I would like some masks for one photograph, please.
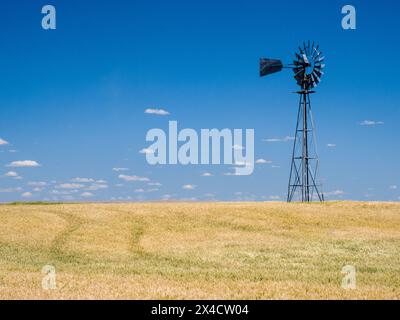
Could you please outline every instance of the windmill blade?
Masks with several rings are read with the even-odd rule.
[[[317,74],[313,72],[312,77],[313,75],[314,81],[315,82],[318,84],[320,81],[320,79]]]
[[[314,60],[321,56],[322,54],[322,52],[318,51],[317,50],[314,54],[313,58]]]
[[[314,82],[312,82],[311,85],[312,89],[313,88],[317,87],[318,84]]]
[[[313,73],[315,73],[315,74],[318,78],[322,78],[321,77],[324,73],[321,71],[317,69],[314,69]]]
[[[260,67],[259,71],[260,73],[260,77],[261,77],[274,73],[281,71],[283,67],[281,60],[274,59],[260,58]]]
[[[313,56],[313,59],[320,54],[319,50],[319,46],[318,44],[316,48],[314,48]]]
[[[325,57],[323,56],[315,60],[315,63],[318,63],[324,61]]]
[[[324,74],[323,69],[323,68],[316,66],[314,66],[314,71],[320,73],[322,76]]]

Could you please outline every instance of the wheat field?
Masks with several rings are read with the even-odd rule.
[[[0,205],[0,299],[400,299],[400,203],[388,203],[328,202],[323,204],[245,203],[149,203],[113,204],[92,203],[82,204],[48,204]],[[342,269],[346,264],[356,267],[356,290],[346,290],[341,287]],[[42,289],[42,269],[46,264],[56,268],[56,289],[47,290]]]

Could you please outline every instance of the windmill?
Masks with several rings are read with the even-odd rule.
[[[324,61],[324,57],[318,46],[309,41],[298,48],[299,51],[295,53],[295,58],[292,64],[284,65],[281,60],[260,58],[260,77],[279,72],[284,68],[292,69],[294,73],[294,78],[301,89],[296,92],[300,96],[298,108],[297,121],[294,139],[289,182],[288,187],[287,202],[293,202],[297,193],[299,201],[308,202],[315,200],[324,201],[324,197],[320,186],[317,182],[317,175],[319,163],[316,147],[316,139],[312,114],[310,94],[315,93],[312,89],[316,87],[319,83],[325,66]]]

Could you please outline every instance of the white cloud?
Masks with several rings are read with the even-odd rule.
[[[329,143],[328,145],[327,143],[327,147],[331,148],[335,148],[336,146],[336,144]]]
[[[48,193],[55,195],[68,195],[79,192],[79,190],[70,190],[66,191],[68,190],[62,191],[56,190],[52,190]]]
[[[392,190],[396,190],[398,188],[397,185],[392,185],[388,187],[390,188],[388,189]]]
[[[36,182],[31,182],[33,181],[29,182],[28,183],[29,186],[39,187],[43,187],[47,185],[47,183],[45,182],[40,181]]]
[[[127,171],[130,169],[126,168],[120,168],[119,167],[111,169],[116,172]]]
[[[146,191],[143,189],[135,189],[134,192],[137,193],[143,193]]]
[[[84,183],[88,183],[93,182],[96,180],[89,178],[85,178],[77,177],[70,180],[73,182]]]
[[[135,181],[144,182],[148,182],[151,180],[145,177],[142,177],[134,175],[133,176],[125,175],[119,175],[118,178],[123,180],[126,181]]]
[[[93,197],[95,195],[92,193],[88,192],[85,192],[81,193],[81,196],[85,198]]]
[[[289,136],[285,136],[287,137],[279,138],[272,138],[264,139],[261,141],[270,142],[286,142],[294,140],[296,138]]]
[[[17,172],[13,171],[10,171],[6,173],[5,176],[8,177],[18,177],[18,176]]]
[[[194,190],[196,187],[196,185],[188,184],[184,185],[181,187],[186,190]]]
[[[149,182],[148,185],[151,186],[161,186],[163,185],[159,182]]]
[[[201,176],[206,177],[210,177],[214,175],[210,174],[212,173],[206,172],[201,175]]]
[[[56,187],[56,188],[61,189],[77,189],[85,187],[83,186],[85,185],[74,183],[63,183],[65,184],[61,184],[57,186]]]
[[[385,123],[382,121],[367,120],[363,120],[365,121],[360,122],[360,125],[365,126],[369,126],[382,125]]]
[[[86,188],[85,189],[85,190],[92,191],[96,191],[102,189],[107,189],[109,185],[96,183],[91,185]]]
[[[14,161],[7,165],[7,167],[36,167],[41,166],[36,161],[30,160],[25,160],[21,161]]]
[[[342,190],[336,190],[329,192],[325,192],[324,195],[329,196],[340,196],[344,194],[345,192]]]
[[[156,151],[150,148],[144,148],[140,150],[139,153],[144,154],[154,154],[155,152]]]
[[[170,114],[169,112],[163,109],[155,109],[149,108],[145,110],[144,113],[148,114],[152,114],[156,115],[165,116]]]
[[[9,143],[5,140],[1,138],[0,139],[0,146],[3,145],[8,145]]]
[[[256,164],[268,164],[272,163],[272,161],[263,159],[257,159],[256,162]]]
[[[32,197],[32,193],[30,192],[25,192],[20,195],[25,198]]]

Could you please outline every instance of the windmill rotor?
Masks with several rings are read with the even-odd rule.
[[[303,90],[309,90],[315,88],[321,82],[321,78],[324,73],[323,70],[325,66],[324,62],[325,58],[319,48],[319,45],[314,42],[309,41],[303,42],[302,46],[298,46],[298,52],[295,52],[295,58],[292,64],[284,65],[281,60],[277,59],[263,58],[260,59],[260,76],[262,77],[274,73],[279,72],[284,68],[292,68],[296,82]]]

